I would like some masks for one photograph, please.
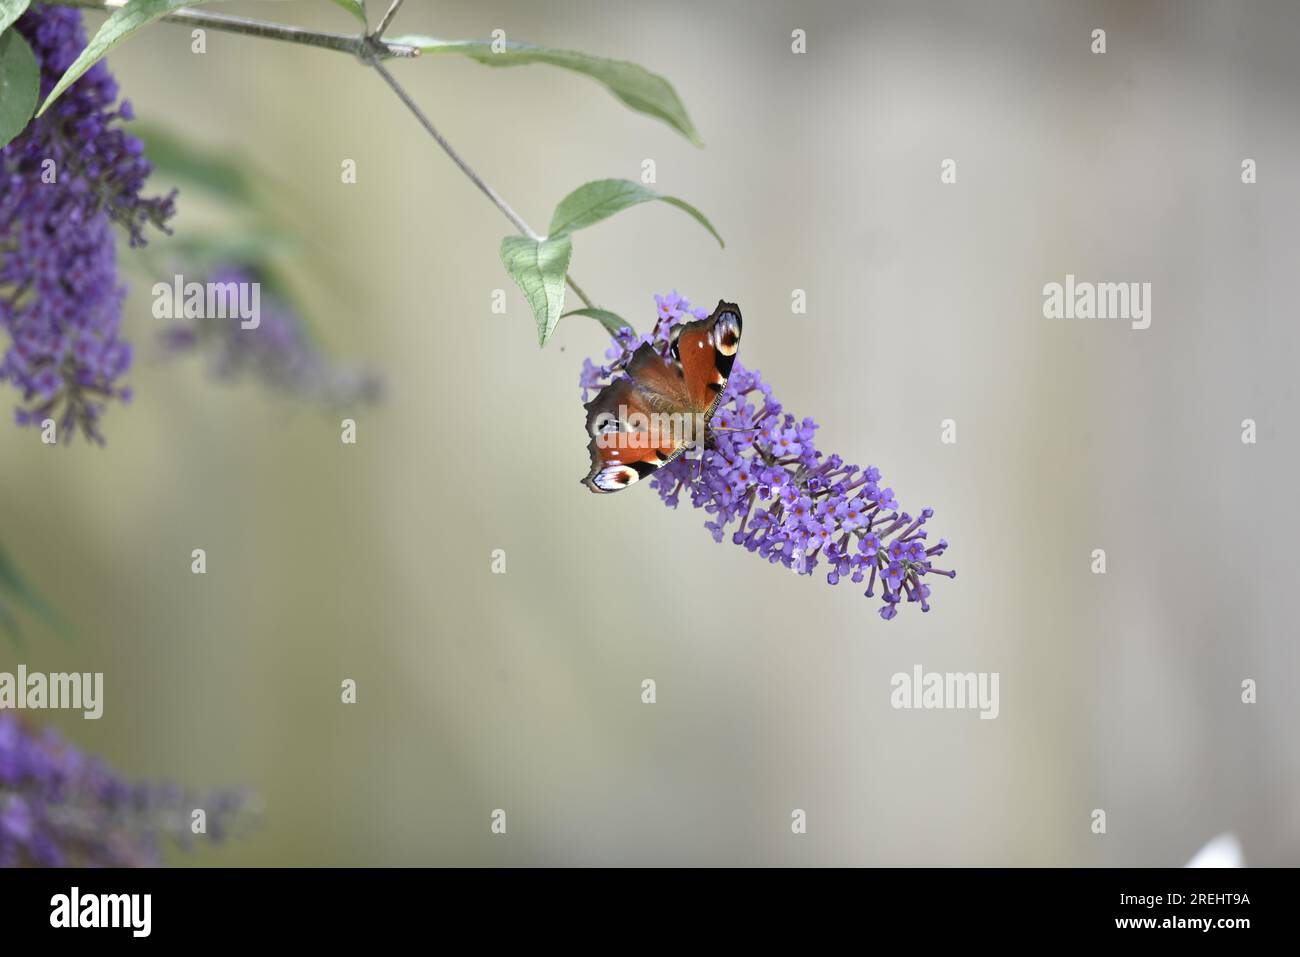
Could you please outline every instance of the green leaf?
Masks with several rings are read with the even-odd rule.
[[[38,116],[44,113],[60,95],[108,52],[113,47],[141,28],[183,6],[197,6],[210,0],[129,0],[126,4],[112,13],[86,47],[58,81],[41,107]]]
[[[0,0],[0,34],[18,19],[29,5],[29,0]]]
[[[21,649],[26,647],[22,637],[21,629],[16,618],[8,610],[4,604],[0,603],[0,627],[5,631],[12,643]]]
[[[24,38],[15,30],[10,30],[0,35],[0,149],[6,145],[23,130],[31,119],[39,96],[39,69],[32,51]]]
[[[147,158],[158,172],[201,186],[221,198],[242,203],[252,203],[254,199],[252,179],[242,164],[225,154],[192,145],[166,130],[149,124],[133,123],[130,127],[131,133],[143,141]]]
[[[55,612],[37,592],[23,579],[16,566],[0,544],[0,597],[8,599],[10,603],[22,606],[34,613],[56,628],[60,628],[61,624]],[[20,637],[15,619],[5,606],[0,606],[3,627],[16,642]]]
[[[601,83],[619,100],[631,109],[661,119],[699,147],[703,144],[682,102],[671,85],[665,78],[634,63],[594,56],[579,52],[549,48],[521,42],[501,41],[501,52],[493,52],[493,40],[448,40],[424,36],[388,38],[391,42],[416,46],[425,54],[461,54],[488,66],[509,67],[537,63],[547,64],[586,75]]]
[[[508,236],[501,242],[500,257],[506,269],[524,294],[534,314],[538,327],[539,345],[544,345],[553,333],[562,313],[565,293],[565,280],[572,250],[571,241],[567,236],[549,238],[540,242],[522,236]]]
[[[612,335],[625,328],[632,329],[631,324],[613,312],[597,308],[582,308],[562,314],[561,318],[578,315],[595,319]]]
[[[549,231],[552,236],[566,234],[591,225],[631,206],[654,200],[662,201],[685,211],[703,226],[725,247],[723,239],[706,217],[695,207],[677,198],[661,194],[631,180],[609,179],[589,182],[573,191],[558,204],[552,217]]]
[[[364,0],[332,0],[337,5],[355,16],[363,25],[367,25],[367,17]]]

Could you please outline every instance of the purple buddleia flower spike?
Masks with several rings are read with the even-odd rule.
[[[0,867],[29,866],[159,866],[164,837],[187,849],[198,839],[219,843],[249,816],[249,796],[236,790],[202,794],[185,792],[168,782],[156,784],[127,782],[50,731],[39,732],[9,713],[0,712]],[[199,837],[192,833],[193,811],[204,811],[207,832]]]
[[[380,400],[385,392],[385,381],[379,373],[348,363],[340,363],[323,354],[312,342],[301,317],[271,294],[260,295],[260,313],[256,327],[245,328],[241,322],[212,318],[169,320],[170,327],[160,335],[164,350],[171,357],[203,352],[215,378],[231,382],[245,376],[254,378],[270,390],[334,409]],[[222,266],[208,275],[206,285],[243,287],[252,284],[264,285],[254,270],[239,266]]]
[[[0,326],[11,341],[0,360],[0,379],[12,383],[23,395],[16,417],[19,425],[38,424],[51,417],[67,437],[80,429],[87,438],[103,444],[98,422],[109,399],[129,401],[130,391],[119,383],[133,362],[131,346],[118,337],[124,291],[117,277],[114,222],[125,230],[132,246],[143,244],[145,226],[163,228],[174,211],[173,195],[148,200],[140,195],[151,169],[139,140],[122,131],[118,122],[133,117],[129,102],[117,104],[118,88],[102,60],[80,77],[46,114],[38,118],[0,152]],[[78,10],[34,4],[14,25],[31,46],[41,69],[42,100],[87,44]]]
[[[930,611],[930,576],[955,577],[956,572],[933,566],[949,547],[944,539],[930,546],[925,526],[935,513],[929,507],[914,516],[902,510],[891,487],[882,488],[879,469],[848,464],[838,455],[825,455],[815,447],[816,421],[786,412],[760,374],[736,362],[711,423],[710,440],[701,457],[681,456],[655,472],[650,482],[666,505],[676,508],[683,495],[712,518],[704,525],[719,543],[732,525],[731,541],[768,560],[807,575],[825,563],[828,583],[866,583],[865,597],[881,599],[879,613],[885,621],[895,617],[900,603],[918,603],[923,612]],[[638,337],[628,329],[617,335],[603,366],[585,362],[579,385],[585,392],[600,389],[618,375],[638,347],[645,342],[667,357],[674,326],[707,315],[675,293],[656,297],[658,320],[653,332]]]

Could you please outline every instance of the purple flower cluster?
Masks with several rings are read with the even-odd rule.
[[[10,381],[24,396],[16,418],[20,425],[36,424],[53,417],[68,437],[79,427],[87,438],[103,444],[98,425],[107,399],[129,400],[131,391],[118,383],[133,361],[130,345],[118,337],[124,288],[118,283],[113,222],[125,227],[132,246],[144,244],[144,228],[151,224],[163,229],[174,210],[173,195],[146,200],[139,195],[151,170],[140,141],[124,132],[116,122],[133,118],[127,100],[115,109],[119,88],[102,60],[78,80],[47,113],[36,119],[0,153],[0,325],[12,342],[0,361],[0,380]],[[14,25],[31,46],[41,68],[42,100],[87,44],[78,10],[34,4]]]
[[[879,469],[848,464],[838,455],[825,455],[815,447],[816,421],[786,413],[758,372],[736,363],[712,421],[705,450],[699,458],[681,456],[656,472],[650,482],[665,503],[674,509],[684,491],[694,505],[714,517],[705,524],[719,543],[733,522],[732,542],[801,574],[811,574],[820,563],[828,566],[827,582],[867,582],[865,596],[881,598],[880,616],[886,620],[894,618],[900,601],[917,602],[927,612],[931,592],[927,576],[955,577],[955,571],[935,568],[933,563],[949,546],[943,538],[931,546],[925,526],[934,513],[929,507],[914,516],[900,509],[892,488],[882,487]],[[633,352],[646,341],[667,356],[674,325],[708,315],[675,293],[656,297],[659,317],[653,332],[639,337],[629,328],[617,334],[603,367],[585,360],[579,384],[584,391],[600,389],[627,364]]]
[[[376,372],[331,360],[315,347],[301,318],[283,303],[270,296],[262,296],[258,326],[244,329],[240,323],[198,318],[160,334],[164,349],[174,357],[201,351],[208,354],[212,374],[219,379],[232,380],[250,374],[270,390],[331,407],[341,407],[378,400],[384,394],[384,379]],[[228,266],[212,271],[208,283],[243,285],[261,281],[254,271],[244,267]]]
[[[161,837],[169,837],[185,848],[192,842],[191,815],[196,808],[205,810],[207,837],[218,842],[227,835],[248,801],[240,792],[221,792],[200,796],[184,792],[172,784],[131,783],[115,775],[98,760],[85,755],[50,730],[38,734],[10,713],[0,713],[0,867],[29,866],[159,866]]]

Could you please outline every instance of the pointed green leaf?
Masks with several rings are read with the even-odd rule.
[[[0,34],[18,19],[29,5],[29,0],[0,0]]]
[[[702,225],[725,247],[724,241],[706,217],[695,207],[677,198],[661,194],[631,180],[609,179],[586,183],[565,197],[557,206],[552,218],[549,231],[552,236],[566,234],[591,225],[631,206],[654,200],[662,201],[685,211]]]
[[[358,19],[363,25],[367,24],[367,18],[364,0],[332,0],[336,5],[346,10]]]
[[[510,236],[503,239],[500,249],[500,257],[508,272],[525,295],[534,314],[538,327],[539,345],[544,345],[553,333],[562,313],[565,293],[565,280],[572,250],[571,242],[567,236],[549,238],[540,242],[520,236]]]
[[[130,133],[144,142],[146,156],[156,171],[199,185],[224,199],[240,203],[251,203],[253,199],[252,178],[247,171],[244,163],[220,151],[197,146],[161,127],[137,122],[130,125]]]
[[[613,312],[606,310],[592,307],[573,310],[563,314],[562,318],[578,315],[595,319],[608,331],[613,335],[626,328],[631,329],[631,324]]]
[[[5,632],[13,644],[20,649],[26,648],[18,621],[6,607],[0,602],[0,626]]]
[[[210,0],[129,0],[126,4],[112,13],[86,47],[58,81],[41,107],[38,116],[44,113],[61,94],[106,54],[113,47],[141,28],[183,6],[195,7]]]
[[[21,606],[43,619],[53,627],[60,628],[61,624],[55,612],[21,575],[1,544],[0,547],[0,598],[6,603],[0,606],[3,627],[16,642],[20,639],[17,623],[8,609],[9,604]]]
[[[493,52],[493,40],[450,40],[421,36],[388,38],[392,42],[418,47],[425,54],[461,54],[488,66],[505,67],[542,63],[584,74],[601,83],[619,100],[631,109],[657,118],[667,123],[697,146],[703,145],[683,103],[668,80],[634,63],[589,55],[581,52],[549,48],[521,42],[503,41],[496,43],[501,52]]]
[[[24,38],[14,29],[0,34],[0,149],[6,145],[23,130],[31,119],[39,96],[39,68],[32,51]]]

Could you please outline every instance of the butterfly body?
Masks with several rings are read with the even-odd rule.
[[[720,300],[711,316],[681,325],[667,355],[661,355],[650,343],[640,345],[627,364],[626,374],[605,387],[586,405],[591,469],[583,481],[592,492],[605,493],[628,487],[672,461],[689,448],[704,446],[708,438],[708,424],[721,400],[738,348],[743,321],[737,305]]]

